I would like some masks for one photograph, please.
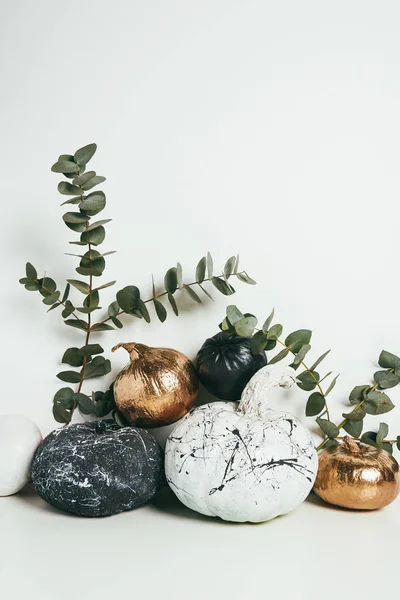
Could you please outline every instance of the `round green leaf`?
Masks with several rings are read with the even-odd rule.
[[[82,194],[82,190],[79,187],[68,182],[63,181],[58,184],[58,190],[60,194],[64,195],[77,196]]]
[[[74,155],[74,161],[80,165],[86,165],[95,153],[97,149],[97,145],[94,143],[85,146],[77,150]]]
[[[323,395],[319,392],[315,392],[309,396],[306,407],[306,416],[310,417],[320,414],[325,407],[325,399]]]
[[[176,267],[173,267],[169,269],[165,275],[164,280],[164,286],[167,292],[173,294],[176,290],[178,286],[177,274],[177,270]]]
[[[80,203],[79,208],[87,214],[93,216],[103,210],[106,204],[106,198],[104,193],[100,191],[92,193],[85,197],[85,199]]]
[[[51,167],[51,171],[53,172],[66,174],[73,173],[78,173],[79,171],[79,165],[74,162],[67,160],[59,160]]]
[[[131,313],[133,309],[137,307],[140,297],[140,293],[139,289],[135,286],[126,286],[116,294],[118,304],[125,313]]]

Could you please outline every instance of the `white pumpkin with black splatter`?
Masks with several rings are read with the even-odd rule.
[[[312,488],[317,473],[318,459],[309,431],[297,418],[286,412],[275,411],[267,407],[268,390],[276,386],[288,388],[295,382],[295,371],[291,368],[278,365],[268,365],[256,373],[247,385],[239,402],[213,402],[194,409],[180,421],[167,440],[165,463],[167,481],[179,500],[189,508],[208,516],[217,516],[225,520],[239,522],[263,522],[292,511],[305,500]]]

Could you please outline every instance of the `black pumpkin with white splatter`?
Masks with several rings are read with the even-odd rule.
[[[156,493],[164,480],[163,453],[155,438],[145,430],[129,427],[120,428],[112,419],[98,422],[89,422],[71,425],[54,431],[47,436],[37,450],[33,462],[31,472],[35,490],[39,496],[51,505],[64,511],[87,517],[97,517],[110,515],[135,508],[149,501]]]
[[[295,382],[295,371],[291,368],[274,365],[264,367],[254,375],[244,390],[240,403],[232,402],[213,402],[192,410],[177,426],[167,440],[165,455],[165,470],[168,483],[181,502],[190,508],[205,515],[220,517],[225,520],[240,522],[262,522],[291,511],[304,501],[311,490],[317,473],[318,459],[309,431],[298,419],[289,413],[272,410],[266,405],[269,388],[276,386],[288,388]]]

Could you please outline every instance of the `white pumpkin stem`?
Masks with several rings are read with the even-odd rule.
[[[244,414],[251,412],[255,413],[260,416],[271,410],[268,406],[268,391],[275,387],[281,387],[287,389],[291,387],[296,381],[296,377],[294,369],[288,366],[274,365],[267,365],[261,369],[250,379],[243,392],[239,403],[238,410]]]

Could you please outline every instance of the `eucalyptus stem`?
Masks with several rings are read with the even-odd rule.
[[[318,389],[321,395],[323,396],[325,404],[325,412],[328,418],[329,421],[330,419],[330,414],[325,394],[319,381],[315,376],[314,372],[310,370],[308,366],[306,365],[304,361],[299,362],[310,375],[315,382]],[[276,341],[286,348],[294,355],[295,355],[287,345],[279,339]]]
[[[114,401],[112,385],[105,391],[92,391],[90,396],[82,392],[84,382],[107,375],[112,369],[110,360],[103,356],[104,350],[100,344],[90,343],[92,333],[123,328],[123,324],[117,317],[125,314],[144,319],[148,324],[152,318],[146,304],[153,302],[155,314],[160,322],[164,322],[170,313],[160,299],[166,299],[175,315],[179,316],[179,308],[173,295],[180,290],[184,291],[193,302],[202,303],[202,298],[192,287],[198,285],[201,291],[211,299],[209,292],[202,286],[203,282],[210,282],[219,293],[228,296],[236,292],[228,279],[231,275],[250,286],[256,283],[244,270],[239,271],[239,256],[232,256],[226,260],[222,275],[213,276],[213,258],[209,252],[199,260],[195,270],[196,280],[188,284],[183,283],[182,265],[178,263],[165,273],[163,292],[156,294],[153,279],[153,295],[144,302],[139,289],[133,285],[128,285],[116,292],[114,301],[108,306],[108,315],[96,324],[92,312],[99,308],[99,291],[114,285],[117,281],[109,281],[98,286],[94,284],[95,278],[102,276],[106,266],[105,257],[115,251],[101,252],[98,248],[106,238],[105,226],[111,219],[91,220],[106,208],[106,196],[104,192],[95,188],[107,179],[86,168],[97,149],[97,145],[93,143],[80,148],[73,154],[61,154],[50,169],[66,179],[59,182],[57,188],[63,199],[61,206],[67,205],[67,210],[62,217],[66,227],[81,236],[69,242],[80,247],[85,247],[82,254],[72,254],[80,260],[76,272],[90,280],[69,279],[62,295],[54,280],[48,277],[39,278],[37,271],[31,263],[26,262],[26,276],[19,279],[28,291],[35,291],[41,294],[43,303],[51,310],[63,307],[61,314],[65,325],[84,331],[85,344],[82,348],[74,347],[65,349],[61,363],[70,366],[56,375],[64,384],[56,393],[53,399],[53,415],[58,423],[69,423],[76,408],[83,414],[104,417],[112,413],[116,421],[121,422]],[[68,300],[72,288],[85,296],[83,300]],[[85,313],[85,319],[79,318],[78,313]]]
[[[154,295],[146,300],[143,300],[144,304],[150,303],[168,295],[168,290],[157,295]],[[97,327],[106,323],[113,318],[109,316],[103,320],[98,322],[93,325],[92,330],[95,330]],[[183,288],[184,287],[192,287],[199,284],[199,287],[203,287],[196,281],[190,283],[184,284]],[[237,273],[230,273],[224,275],[227,277],[234,275],[242,275],[246,273],[245,271],[241,271]],[[123,315],[127,312],[122,310],[114,316],[117,317]],[[202,283],[209,282],[213,279],[211,278],[205,278]],[[138,308],[138,305],[134,305],[130,307],[130,311]],[[218,276],[223,278],[224,273]]]

